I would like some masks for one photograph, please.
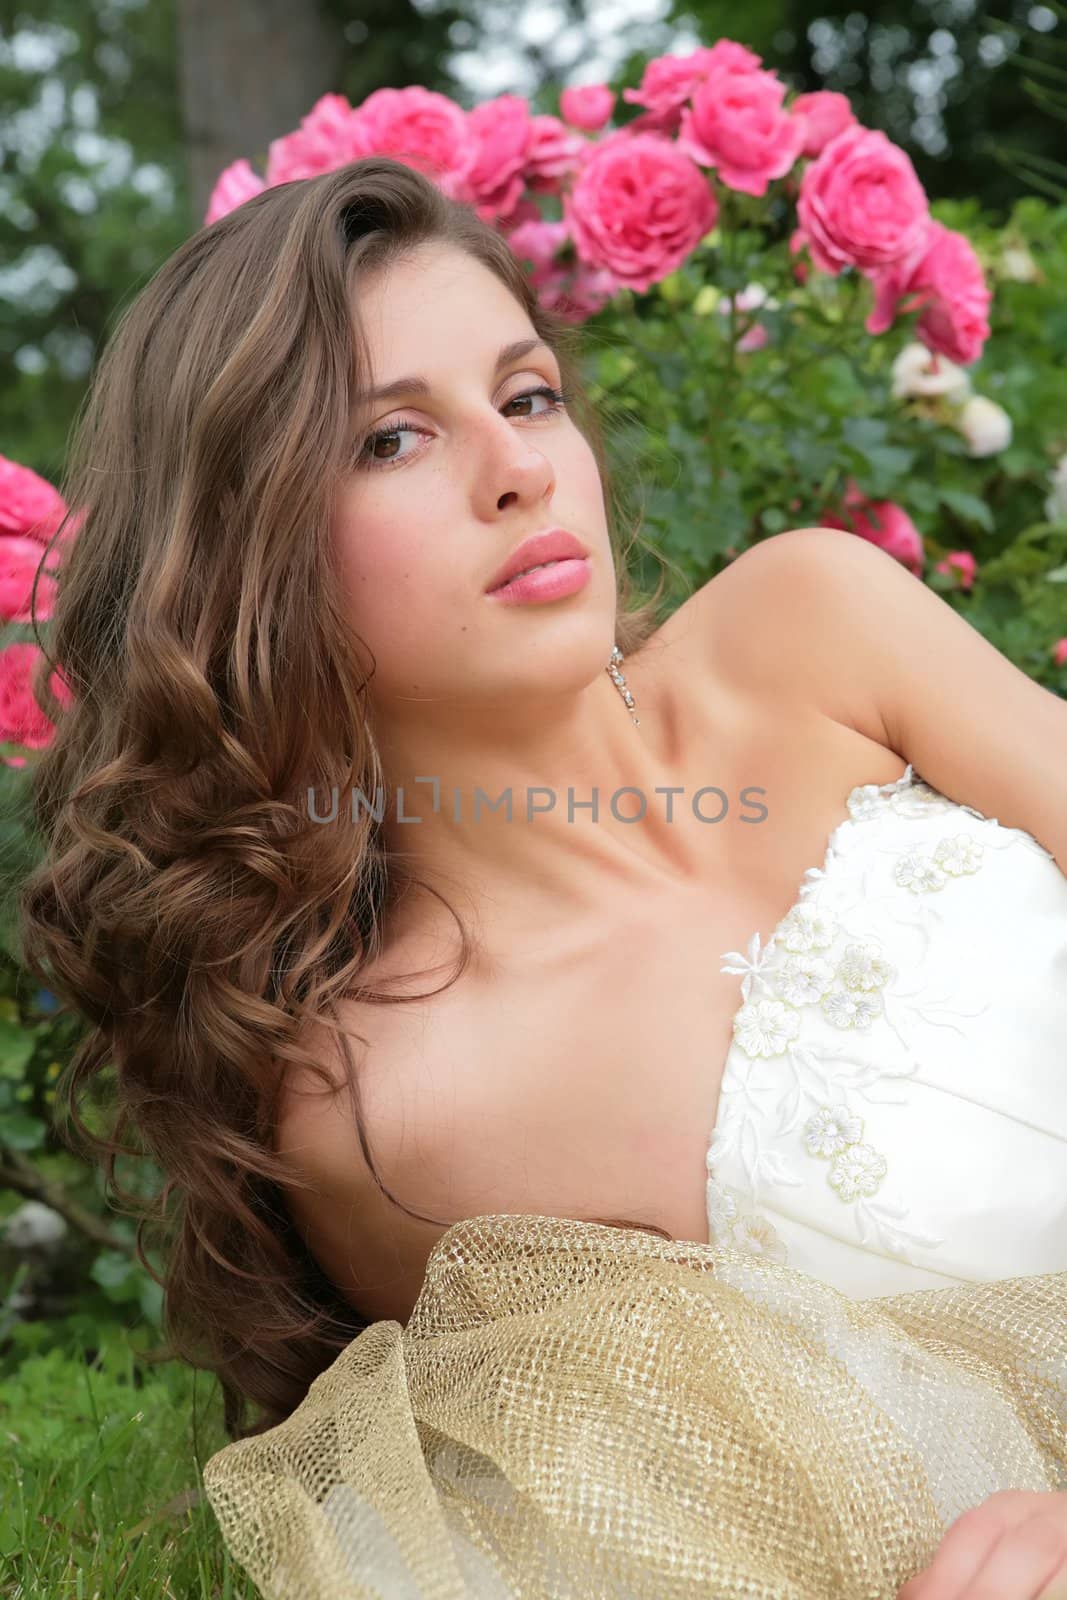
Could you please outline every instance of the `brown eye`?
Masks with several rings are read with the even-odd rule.
[[[412,451],[406,457],[398,454],[382,457],[372,454],[380,442],[396,439],[405,432],[426,432],[412,421],[403,418],[385,427],[374,430],[366,436],[356,455],[356,466],[376,470],[389,467],[411,457]],[[504,404],[503,410],[521,401],[540,396],[551,402],[541,413],[527,412],[524,416],[530,420],[557,414],[564,409],[570,397],[569,391],[562,388],[556,389],[548,385],[541,385],[516,395]]]

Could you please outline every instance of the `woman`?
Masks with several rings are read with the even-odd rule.
[[[1067,1136],[1067,1089],[1047,1071],[1063,1031],[1067,968],[1067,707],[1012,666],[927,589],[876,548],[832,530],[798,529],[749,550],[657,626],[656,598],[634,607],[594,415],[582,395],[567,327],[540,308],[505,240],[402,163],[371,157],[317,179],[272,187],[186,241],[126,312],[100,363],[63,492],[85,512],[56,613],[54,649],[78,701],[37,770],[39,817],[50,854],[23,894],[27,954],[93,1023],[64,1089],[86,1147],[105,1153],[135,1126],[182,1204],[166,1278],[174,1348],[219,1372],[233,1438],[278,1422],[368,1320],[409,1316],[431,1248],[457,1219],[501,1211],[616,1222],[702,1243],[741,1219],[750,1248],[778,1249],[758,1185],[790,1176],[783,1156],[746,1170],[747,1134],[727,1182],[708,1172],[710,1134],[736,1130],[737,1054],[822,1074],[814,1112],[794,1090],[813,1162],[841,1155],[861,1190],[886,1151],[858,1136],[852,1095],[910,1062],[850,1059],[850,1081],[832,1076],[825,1039],[803,1040],[784,1022],[848,992],[853,1044],[912,951],[899,907],[877,897],[881,918],[832,948],[829,921],[804,916],[804,876],[850,838],[837,933],[850,936],[870,863],[975,821],[978,845],[1009,870],[982,880],[963,842],[943,869],[987,963],[1004,928],[1030,939],[1033,1057],[1015,1059],[1016,1105],[990,1103],[984,1141],[1024,1108],[1033,1139],[981,1204],[985,1227],[1007,1218],[983,1267],[969,1257],[972,1194],[944,1191],[925,1166],[910,1181],[947,1236],[943,1282],[1011,1272],[1016,1229],[1034,1230],[1028,1271],[1067,1269],[1067,1218],[1051,1173]],[[853,1217],[855,1270],[812,1243],[820,1221],[798,1211],[789,1263],[864,1295],[889,1257]],[[113,1143],[88,1134],[75,1097],[113,1059],[120,1107]],[[769,966],[734,979],[738,949],[751,960],[788,918],[791,999],[776,999]],[[980,1022],[957,993],[966,1048],[980,1057],[996,1017],[1020,1024],[1007,987]],[[456,958],[450,979],[427,994],[411,983]],[[972,1156],[952,1181],[987,1182]],[[937,923],[915,915],[919,940],[937,939]],[[546,563],[543,574],[501,586],[513,572]],[[247,1399],[263,1409],[256,1428],[243,1427]],[[912,804],[925,832],[903,839]]]

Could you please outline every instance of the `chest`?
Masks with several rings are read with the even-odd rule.
[[[561,939],[557,929],[478,999],[478,1048],[466,1059],[480,1063],[454,1100],[466,1122],[463,1198],[466,1213],[513,1210],[654,1222],[677,1238],[706,1239],[705,1158],[718,1113],[722,1080],[741,998],[739,976],[721,971],[728,951],[744,952],[756,931],[764,943],[797,900],[806,869],[822,865],[830,832],[847,816],[846,797],[858,783],[882,783],[899,775],[900,758],[855,731],[818,715],[783,728],[751,726],[738,738],[728,772],[713,763],[684,776],[688,792],[717,783],[729,803],[722,824],[704,824],[701,868],[684,890],[607,905],[598,926],[583,938]],[[702,803],[704,815],[715,817],[724,803],[710,792]]]
[[[286,1122],[290,1143],[321,1158],[309,1166],[317,1188],[291,1193],[290,1204],[320,1262],[364,1315],[406,1317],[414,1303],[430,1249],[453,1220],[482,1214],[518,1212],[654,1224],[675,1238],[706,1242],[706,1159],[741,997],[739,976],[721,972],[725,952],[746,950],[754,932],[766,940],[797,900],[805,871],[823,863],[830,833],[847,815],[846,798],[856,785],[895,780],[903,762],[879,742],[813,708],[752,705],[711,692],[691,698],[678,725],[677,747],[692,753],[663,777],[690,797],[703,790],[701,823],[679,806],[693,868],[683,886],[667,893],[616,895],[583,930],[554,926],[506,956],[489,982],[457,983],[424,1008],[375,1008],[374,1018],[355,1018],[357,1035],[387,1019],[419,1033],[419,1049],[396,1052],[385,1042],[364,1052],[360,1070],[365,1124],[374,1147],[378,1177],[418,1218],[389,1201],[365,1171],[342,1102],[328,1112],[329,1138],[305,1108]],[[422,970],[425,962],[412,956],[400,970]]]

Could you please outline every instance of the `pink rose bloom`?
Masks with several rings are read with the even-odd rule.
[[[14,643],[0,651],[0,742],[13,742],[29,749],[41,749],[49,744],[55,732],[55,726],[40,708],[32,691],[32,676],[43,653],[35,643]],[[73,698],[68,686],[54,669],[48,682],[62,705],[70,705]],[[6,757],[6,763],[13,766],[25,766],[24,757]]]
[[[568,129],[560,119],[550,114],[541,114],[533,117],[530,143],[527,156],[526,177],[529,188],[536,193],[557,193],[566,181],[579,171],[584,161],[588,146],[582,137]]]
[[[541,218],[520,223],[507,234],[508,241],[515,253],[533,265],[531,276],[535,284],[555,268],[557,253],[570,236],[566,221],[546,221]]]
[[[700,169],[669,140],[650,134],[624,136],[616,132],[595,145],[571,192],[563,198],[564,214],[580,256],[590,266],[608,268],[622,285],[641,293],[676,270],[717,222],[718,205]]]
[[[0,532],[29,536],[45,545],[55,535],[67,513],[66,502],[55,488],[31,469],[0,455]]]
[[[594,268],[576,260],[569,264],[558,259],[558,252],[571,240],[567,222],[528,221],[513,229],[508,236],[509,243],[518,255],[533,265],[529,275],[541,303],[571,322],[582,323],[601,309],[620,287],[613,274],[602,268]]]
[[[560,95],[560,109],[562,120],[572,127],[587,132],[596,132],[603,128],[611,116],[615,103],[615,92],[605,84],[566,87]]]
[[[643,131],[661,131],[673,134],[677,129],[682,108],[698,84],[717,70],[755,70],[761,67],[762,58],[734,40],[721,39],[710,47],[702,47],[684,56],[669,54],[650,60],[646,65],[640,86],[636,89],[624,89],[621,96],[624,101],[646,107],[648,115],[640,119]]]
[[[974,555],[966,551],[954,551],[935,566],[937,572],[947,576],[958,572],[961,587],[969,589],[973,586],[977,565]]]
[[[35,576],[46,553],[39,541],[20,535],[0,534],[0,622],[32,622],[31,601]],[[55,578],[43,573],[37,583],[36,614],[38,620],[48,620],[52,615],[57,586]]]
[[[222,216],[234,210],[248,199],[262,192],[269,186],[253,170],[246,159],[242,158],[226,167],[219,176],[211,192],[202,225],[207,226]]]
[[[480,104],[467,115],[467,128],[475,139],[476,155],[467,177],[471,202],[482,220],[493,221],[511,214],[521,199],[525,184],[524,171],[532,134],[532,124],[527,100],[520,96],[505,94]]]
[[[702,165],[715,167],[722,182],[732,189],[758,197],[765,195],[769,182],[787,172],[799,157],[806,125],[781,109],[787,86],[772,73],[760,70],[723,68],[694,89],[691,106],[683,109],[677,143],[680,149]]]
[[[864,500],[853,491],[845,496],[845,509],[843,515],[825,514],[819,519],[823,525],[845,530],[865,539],[881,548],[918,576],[922,575],[924,556],[922,536],[905,510],[896,503],[885,500],[876,502]]]
[[[54,549],[61,553],[66,550],[73,539],[84,523],[86,515],[85,507],[68,514],[66,524]]]
[[[769,335],[766,328],[759,324],[755,324],[742,336],[737,346],[739,353],[749,353],[759,349],[768,343]]]
[[[414,85],[402,89],[382,88],[371,93],[357,109],[359,155],[378,154],[389,156],[411,166],[433,180],[449,198],[470,200],[468,178],[480,151],[477,136],[468,126],[468,113],[445,95]]]
[[[313,177],[335,169],[368,153],[360,117],[344,96],[330,93],[321,97],[301,121],[299,129],[269,143],[265,185],[270,186],[298,179]]]
[[[846,95],[833,91],[818,91],[797,96],[789,108],[794,118],[803,119],[805,126],[805,138],[801,153],[808,157],[818,156],[829,141],[857,121],[850,103]]]
[[[872,335],[886,331],[899,311],[922,310],[916,328],[917,337],[933,351],[963,366],[977,360],[990,333],[988,317],[991,296],[977,253],[963,235],[931,219],[920,249],[906,260],[872,276],[876,300],[865,327]],[[904,296],[910,297],[903,305],[898,304]]]
[[[498,227],[506,236],[515,228],[527,222],[542,222],[542,214],[540,209],[534,201],[528,197],[524,197],[517,204],[511,212],[498,218]]]
[[[559,269],[547,276],[537,292],[540,302],[568,322],[580,324],[585,322],[599,311],[618,293],[621,285],[611,272],[578,262],[570,269]]]
[[[855,124],[833,138],[803,173],[797,204],[801,235],[819,269],[835,275],[848,265],[867,271],[881,269],[913,251],[921,241],[929,221],[928,199],[907,154],[881,133]]]
[[[1056,642],[1053,647],[1053,660],[1057,666],[1062,666],[1067,665],[1067,637],[1063,637]]]

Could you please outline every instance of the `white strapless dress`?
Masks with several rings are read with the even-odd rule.
[[[1026,831],[1006,826],[935,791],[910,766],[894,783],[857,786],[847,797],[848,816],[830,835],[823,867],[808,870],[797,901],[762,949],[756,932],[745,953],[725,952],[722,971],[744,975],[707,1160],[708,1241],[766,1254],[855,1298],[1067,1270],[1067,879],[1050,853]]]

